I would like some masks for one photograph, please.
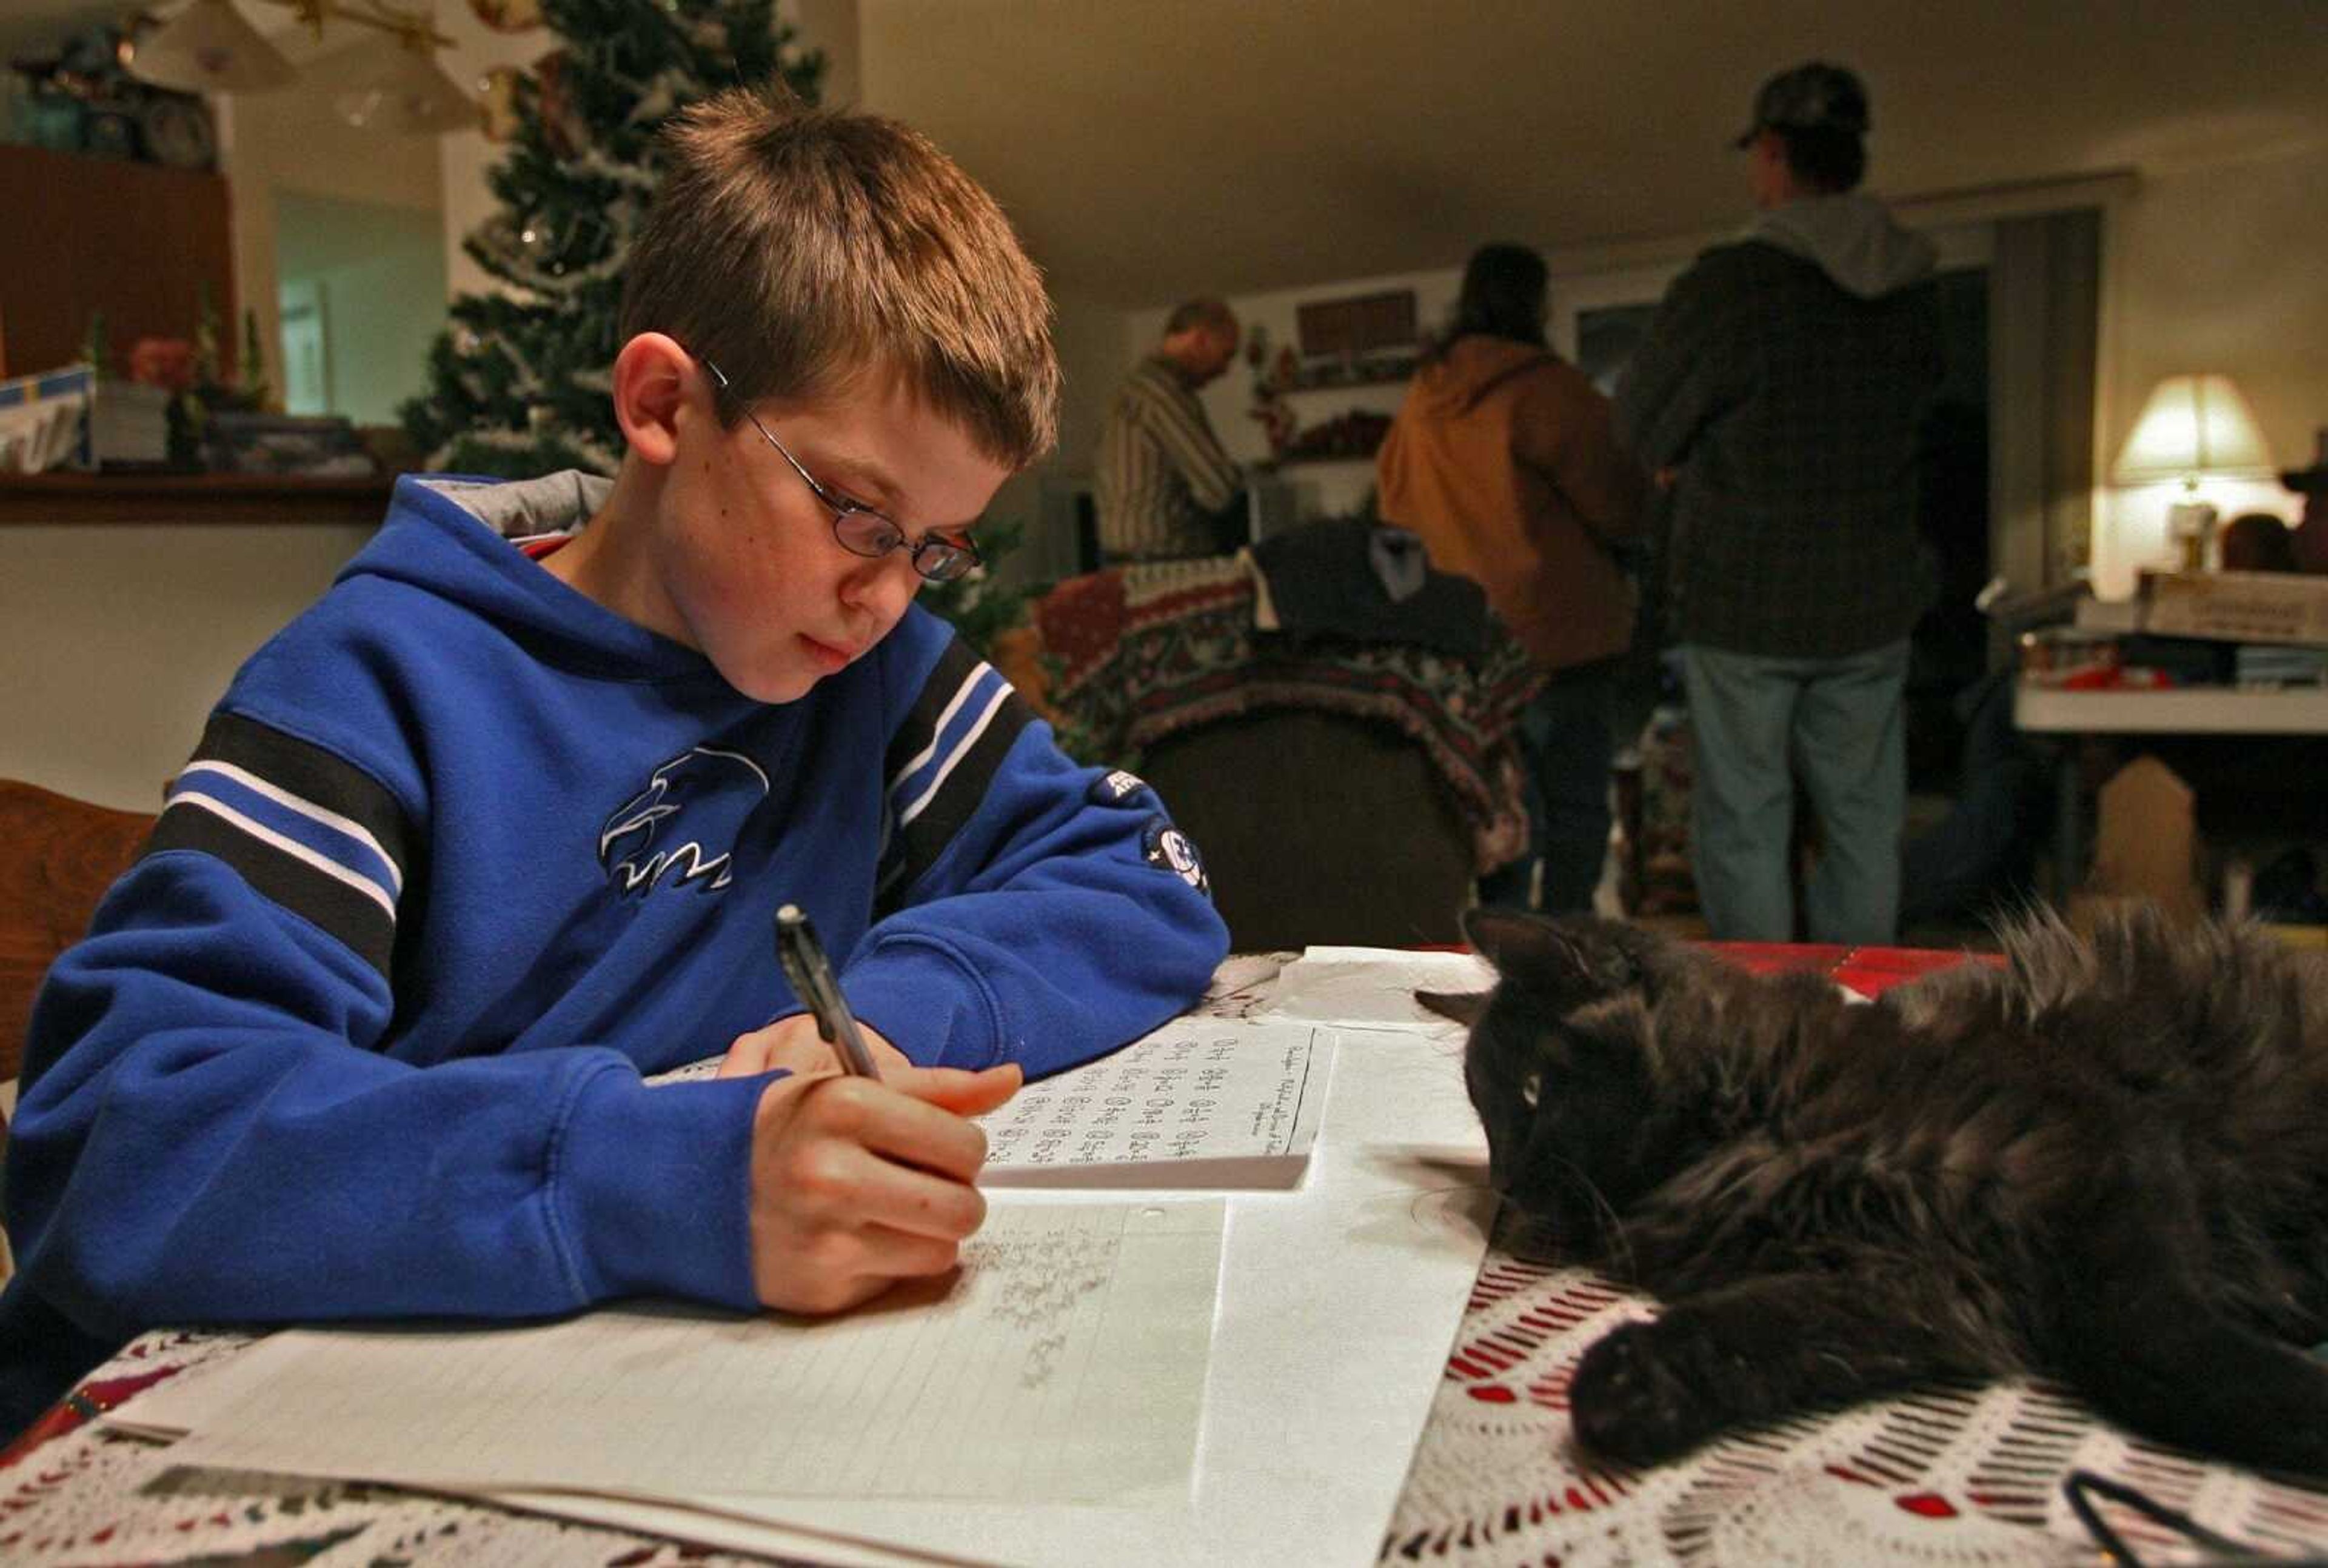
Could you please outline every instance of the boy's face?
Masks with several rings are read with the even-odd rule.
[[[905,548],[871,559],[850,552],[835,539],[833,512],[747,419],[722,431],[706,398],[695,402],[667,486],[653,555],[654,575],[671,623],[660,628],[702,651],[737,690],[764,703],[789,703],[872,648],[903,616],[921,582]],[[767,431],[830,495],[882,512],[916,543],[929,532],[957,533],[974,523],[1010,471],[981,454],[958,425],[933,411],[892,378],[810,403],[765,403],[753,410]]]

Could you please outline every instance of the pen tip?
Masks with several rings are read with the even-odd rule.
[[[782,922],[795,922],[803,918],[803,913],[796,905],[788,903],[782,906],[777,912],[777,919]]]

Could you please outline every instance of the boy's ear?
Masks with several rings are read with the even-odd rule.
[[[647,463],[666,466],[677,459],[679,412],[690,396],[708,395],[708,375],[676,341],[662,333],[646,333],[632,337],[618,352],[612,379],[615,414],[629,449]]]

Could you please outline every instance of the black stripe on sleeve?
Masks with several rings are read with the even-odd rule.
[[[234,869],[255,891],[339,939],[385,977],[390,974],[396,931],[396,918],[373,897],[192,800],[182,799],[165,806],[146,847],[146,854],[187,849],[211,855]],[[370,775],[321,747],[239,715],[214,713],[191,761],[228,763],[305,802],[360,823],[379,843],[410,887],[409,847],[414,836],[404,811],[386,788]]]
[[[356,822],[369,831],[403,877],[408,872],[411,830],[402,807],[380,782],[333,752],[250,718],[223,711],[213,713],[191,761],[228,762],[299,798]]]
[[[893,833],[882,860],[876,916],[898,907],[905,891],[930,869],[976,812],[1018,737],[1037,716],[1006,680],[1000,702],[983,731],[954,764],[934,795],[902,831]],[[902,749],[893,746],[889,777],[926,746],[931,726],[980,661],[971,654],[950,682],[935,672],[906,728],[918,728],[924,737],[919,745]],[[894,812],[912,803],[893,799],[887,803]],[[973,699],[966,708],[981,708],[990,695]],[[953,649],[938,667],[944,671]],[[953,649],[963,648],[958,638]]]
[[[339,940],[386,978],[390,973],[396,926],[387,911],[367,896],[197,804],[181,800],[164,811],[146,848],[148,854],[174,850],[192,850],[210,854],[230,866],[256,891],[285,909],[303,916]]]
[[[891,738],[885,754],[882,779],[885,791],[896,783],[900,771],[931,743],[939,718],[982,660],[955,633],[928,674],[912,707]]]

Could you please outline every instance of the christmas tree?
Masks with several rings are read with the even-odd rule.
[[[428,357],[429,391],[402,406],[403,425],[432,470],[523,478],[574,466],[612,475],[623,448],[609,395],[624,259],[662,176],[657,132],[672,112],[723,89],[779,77],[805,101],[815,102],[825,65],[821,52],[792,49],[794,29],[776,17],[774,0],[543,0],[543,19],[566,42],[543,70],[519,81],[512,152],[487,177],[502,210],[465,239],[464,249],[502,289],[457,297]]]

